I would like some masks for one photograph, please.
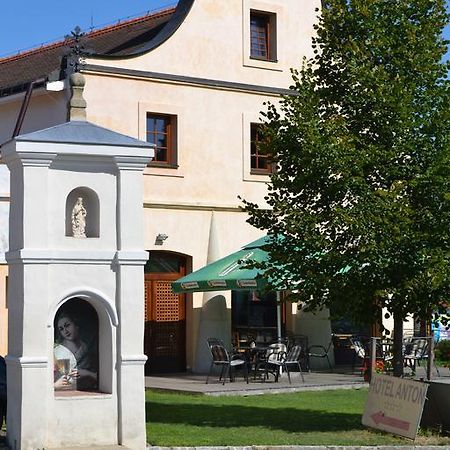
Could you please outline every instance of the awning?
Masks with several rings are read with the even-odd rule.
[[[172,283],[173,292],[178,293],[199,292],[229,290],[261,290],[266,286],[267,282],[259,270],[245,267],[250,261],[259,262],[265,261],[268,257],[268,253],[261,248],[271,239],[268,235],[244,246],[239,250],[221,259],[209,264],[198,270]]]

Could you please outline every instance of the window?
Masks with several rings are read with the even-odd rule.
[[[250,140],[250,147],[251,169],[251,173],[256,174],[270,174],[272,171],[272,165],[270,164],[268,156],[262,153],[260,148],[260,144],[262,141],[261,129],[261,125],[256,123],[251,123]]]
[[[250,16],[250,58],[272,61],[276,61],[276,14],[251,11]]]
[[[278,313],[276,293],[272,291],[270,292],[246,291],[232,291],[232,306],[231,310],[232,332],[235,338],[248,342],[253,340],[259,343],[271,343],[276,341],[277,337],[277,321]],[[286,320],[285,308],[284,304],[280,309],[281,316],[282,332],[284,332]]]
[[[159,114],[147,113],[146,136],[146,141],[155,144],[155,155],[149,166],[177,167],[176,154],[176,116]]]

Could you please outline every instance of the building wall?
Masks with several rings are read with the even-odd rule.
[[[21,135],[35,130],[42,129],[58,124],[66,122],[67,118],[67,104],[68,92],[64,91],[54,92],[46,90],[46,88],[39,88],[34,90],[31,96],[28,108],[26,112],[20,132]],[[0,145],[10,140],[12,136],[19,114],[25,93],[13,95],[12,97],[0,98]]]
[[[140,57],[120,60],[102,59],[101,65],[188,76],[270,86],[288,87],[291,81],[290,68],[300,66],[303,56],[312,56],[311,37],[314,32],[313,28],[317,15],[316,8],[320,8],[321,0],[228,0],[224,3],[213,0],[196,0],[186,19],[173,36],[151,52]],[[260,61],[249,58],[249,15],[251,9],[276,14],[277,18],[276,34],[277,38],[277,62]],[[86,63],[97,62],[88,58]]]
[[[238,196],[263,205],[269,176],[250,174],[250,122],[258,122],[266,101],[278,103],[280,89],[287,89],[291,83],[290,67],[300,67],[303,56],[311,56],[311,38],[320,0],[228,0],[222,3],[215,0],[196,0],[184,22],[171,38],[152,51],[137,57],[118,59],[87,58],[86,83],[84,95],[87,102],[87,119],[94,123],[137,138],[146,140],[146,116],[148,112],[177,115],[178,169],[147,167],[144,172],[144,215],[145,249],[172,251],[192,257],[192,271],[231,252],[264,234],[246,223],[247,215],[241,211],[242,201]],[[187,367],[201,370],[207,357],[204,340],[212,333],[229,341],[231,321],[231,295],[225,291],[219,295],[195,294],[188,296],[187,327]],[[249,59],[249,26],[251,9],[277,14],[277,60],[272,62]],[[32,97],[22,131],[27,132],[66,121],[67,91],[53,92],[41,90]],[[18,95],[13,101],[0,100],[0,143],[9,139],[23,98]],[[155,245],[155,235],[162,232],[169,236],[162,246]],[[324,342],[329,339],[329,329],[324,327],[324,336],[316,339]],[[293,319],[297,332],[302,333],[298,320]],[[322,328],[314,327],[310,330],[316,336]],[[154,72],[171,76],[154,77]],[[107,75],[101,67],[109,67]]]

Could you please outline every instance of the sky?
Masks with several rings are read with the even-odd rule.
[[[84,31],[88,31],[92,25],[96,28],[115,23],[120,19],[132,18],[159,9],[176,5],[177,0],[52,0],[37,1],[33,0],[0,0],[0,57],[9,56],[18,52],[40,46],[41,44],[61,40],[73,30],[77,25]]]
[[[125,19],[143,15],[148,11],[154,11],[165,7],[174,6],[178,0],[48,0],[40,1],[32,0],[0,0],[0,57],[9,56],[21,51],[37,47],[43,44],[63,39],[68,34],[78,25],[84,31],[88,31],[92,25],[96,28],[112,24],[121,19]],[[445,33],[447,39],[450,39],[450,26]],[[450,8],[450,0],[448,2]]]

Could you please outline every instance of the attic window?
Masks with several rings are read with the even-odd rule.
[[[250,11],[250,58],[270,61],[276,61],[276,14],[257,11]]]

